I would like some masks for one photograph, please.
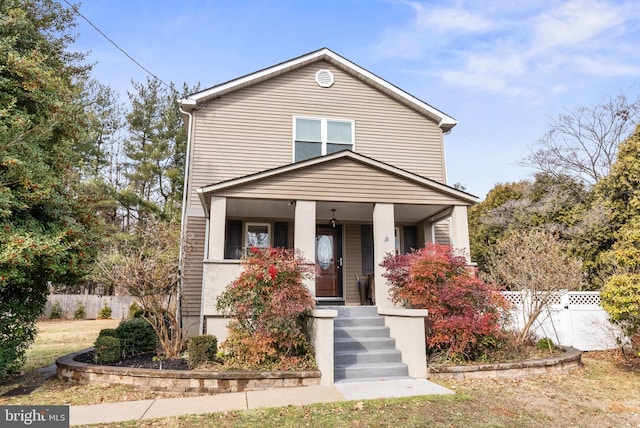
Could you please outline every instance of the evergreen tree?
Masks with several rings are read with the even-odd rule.
[[[82,65],[83,55],[67,53],[66,48],[73,39],[68,32],[74,25],[72,13],[51,0],[4,0],[0,5],[0,375],[20,367],[25,351],[35,335],[35,321],[43,311],[51,282],[72,283],[82,278],[96,251],[95,217],[78,188],[79,175],[74,167],[78,161],[84,118],[77,81],[87,69]]]

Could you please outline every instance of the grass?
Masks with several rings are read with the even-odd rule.
[[[207,427],[380,427],[394,426],[421,427],[539,427],[559,426],[596,427],[640,426],[640,398],[638,386],[640,382],[640,370],[619,364],[609,352],[584,356],[585,367],[571,374],[551,375],[520,379],[491,379],[438,382],[456,391],[454,396],[426,396],[392,399],[355,401],[315,405],[217,413],[113,424],[96,425],[103,428],[128,427],[180,427],[184,428]]]
[[[523,427],[571,426],[588,427],[640,426],[640,364],[631,365],[612,352],[588,353],[583,356],[584,368],[569,374],[551,375],[522,379],[493,379],[437,382],[457,392],[451,396],[425,396],[395,399],[352,401],[336,403],[217,413],[112,424],[96,425],[103,428],[130,427],[277,427],[373,427],[396,426],[428,427]],[[29,395],[14,397],[0,397],[0,404],[71,404],[75,405],[165,397],[173,395],[139,391],[123,386],[71,385],[52,378]],[[102,326],[97,328],[99,321],[58,321],[39,323],[40,333],[27,363],[36,367],[36,357],[48,364],[51,360],[49,355],[74,351],[90,346]]]
[[[38,333],[34,343],[26,354],[26,362],[22,369],[26,372],[30,372],[37,368],[46,366],[54,363],[58,357],[92,346],[101,329],[117,327],[119,320],[105,319],[107,320],[61,320],[43,321],[38,323]]]
[[[37,324],[38,332],[34,342],[26,354],[26,361],[22,368],[23,373],[19,376],[0,380],[0,395],[30,380],[35,369],[52,365],[57,358],[92,346],[100,330],[104,328],[115,328],[120,321],[108,319],[109,320],[63,320],[41,321]],[[4,404],[1,397],[0,404]]]

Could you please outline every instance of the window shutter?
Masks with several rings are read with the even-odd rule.
[[[289,248],[288,241],[288,222],[274,222],[274,247]]]
[[[403,226],[403,236],[404,244],[403,253],[406,254],[410,253],[414,249],[418,249],[417,234],[417,226]]]
[[[361,225],[362,266],[362,274],[374,274],[374,250],[373,229],[373,225]]]
[[[226,226],[226,234],[225,255],[225,259],[240,259],[242,256],[242,221],[238,220],[228,220]]]

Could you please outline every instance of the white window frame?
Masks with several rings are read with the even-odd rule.
[[[292,162],[296,163],[296,127],[298,119],[317,120],[321,122],[321,156],[325,156],[327,153],[328,136],[327,125],[328,122],[343,122],[351,124],[351,150],[355,152],[356,151],[355,136],[355,120],[338,118],[327,118],[304,116],[293,116],[293,123],[292,130],[293,128],[292,139]]]
[[[266,226],[267,228],[268,239],[268,243],[267,247],[256,247],[261,249],[268,248],[272,246],[272,241],[273,237],[272,235],[271,224],[269,223],[249,222],[245,222],[244,232],[244,236],[245,250],[247,251],[253,246],[248,243],[249,233],[249,228],[252,226],[258,226],[262,227]]]

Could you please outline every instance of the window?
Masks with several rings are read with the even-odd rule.
[[[278,247],[289,248],[289,226],[287,222],[274,222],[273,227],[268,223],[245,223],[241,220],[227,220],[226,229],[225,252],[225,259],[240,259],[245,255],[247,250],[252,247],[263,248],[267,248],[271,246],[271,242],[273,242],[273,247]],[[245,239],[243,242],[243,229]]]
[[[307,118],[297,117],[294,120],[294,161],[297,162],[319,156],[337,152],[344,150],[354,150],[354,122],[349,120]]]
[[[270,247],[270,224],[254,223],[246,223],[246,249],[253,247],[262,248],[266,248]]]

